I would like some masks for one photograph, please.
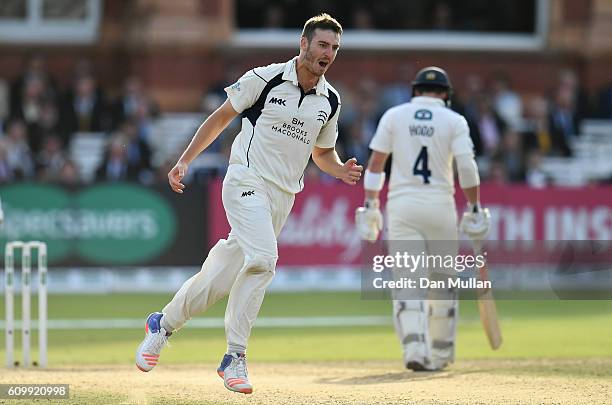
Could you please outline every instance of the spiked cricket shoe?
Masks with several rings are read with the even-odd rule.
[[[253,389],[249,381],[248,376],[245,353],[233,353],[224,355],[224,356],[217,372],[224,380],[224,384],[227,389],[231,391],[247,394],[251,394]]]
[[[157,365],[161,351],[166,344],[171,333],[167,333],[165,329],[160,326],[160,321],[163,315],[162,313],[156,312],[148,316],[145,326],[145,337],[137,349],[136,354],[136,365],[141,371],[146,372],[150,371]]]

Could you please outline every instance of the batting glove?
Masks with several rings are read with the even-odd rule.
[[[461,231],[474,241],[480,241],[485,239],[490,227],[490,213],[487,208],[483,208],[478,204],[472,204],[468,203],[468,210],[463,215],[460,225]]]
[[[357,208],[355,214],[355,220],[358,232],[361,238],[361,239],[373,242],[377,240],[379,233],[383,227],[383,217],[379,207],[379,202],[378,198],[373,200],[366,200],[364,207]]]

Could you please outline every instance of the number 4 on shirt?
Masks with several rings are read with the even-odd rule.
[[[417,158],[413,167],[413,175],[419,175],[423,177],[424,184],[430,184],[429,177],[431,176],[431,172],[428,167],[428,158],[427,147],[423,146]]]

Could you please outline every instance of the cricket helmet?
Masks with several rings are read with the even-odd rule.
[[[415,97],[415,89],[421,86],[431,86],[443,88],[447,91],[447,96],[445,100],[446,104],[449,105],[450,99],[452,92],[452,85],[447,74],[443,69],[433,66],[420,69],[412,83],[412,96]]]

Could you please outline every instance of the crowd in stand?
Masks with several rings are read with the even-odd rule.
[[[89,63],[80,61],[76,65],[69,88],[60,88],[49,74],[42,56],[34,56],[29,60],[20,77],[2,86],[0,78],[0,184],[22,180],[34,180],[67,184],[79,184],[85,180],[70,157],[69,146],[72,140],[84,133],[97,132],[105,134],[107,149],[95,175],[95,181],[136,181],[146,184],[164,180],[170,161],[156,168],[152,161],[153,147],[151,135],[159,109],[139,77],[127,77],[119,91],[112,96],[100,86]],[[455,90],[452,108],[464,115],[469,125],[483,179],[499,183],[526,183],[534,187],[544,187],[549,181],[540,167],[543,156],[572,156],[572,138],[578,136],[580,121],[586,117],[612,118],[612,88],[605,88],[593,99],[588,99],[574,71],[564,69],[560,71],[555,84],[548,94],[519,94],[513,88],[511,81],[503,71],[486,78],[478,76],[453,77]],[[338,150],[342,158],[354,156],[364,164],[369,156],[368,144],[375,132],[378,121],[388,107],[411,100],[410,84],[416,69],[409,64],[398,67],[397,82],[382,84],[364,77],[357,86],[348,86],[337,80],[332,81],[344,99],[339,124]],[[236,79],[237,73],[204,92],[201,108],[204,117],[222,103],[225,97],[222,88]],[[233,137],[239,129],[239,120],[235,120],[222,137],[211,146],[208,151],[227,156]],[[308,167],[306,177],[326,179],[315,167]],[[195,179],[222,174],[222,170],[209,171]]]
[[[60,88],[48,72],[44,57],[35,54],[28,61],[21,75],[3,88],[0,104],[0,183],[32,179],[76,185],[82,181],[78,169],[70,158],[68,147],[73,137],[86,133],[104,133],[108,140],[108,149],[101,164],[96,173],[96,180],[122,180],[147,181],[148,174],[152,169],[150,159],[151,151],[148,138],[158,109],[153,101],[147,95],[140,80],[136,77],[126,78],[120,93],[110,98],[99,84],[91,65],[86,61],[78,61],[75,65],[71,83],[67,88]]]

